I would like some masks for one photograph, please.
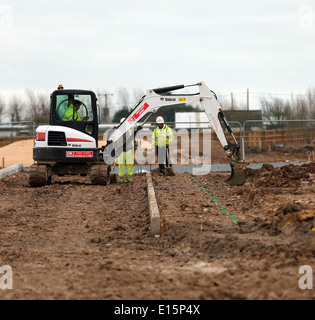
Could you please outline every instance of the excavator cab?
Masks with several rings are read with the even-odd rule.
[[[89,176],[92,184],[98,184],[105,185],[110,182],[110,175],[111,167],[106,164],[103,160],[103,154],[101,148],[98,148],[98,124],[97,101],[95,93],[91,91],[81,90],[65,90],[61,85],[59,88],[51,94],[50,117],[49,125],[40,125],[36,130],[36,137],[33,150],[33,155],[34,163],[31,168],[29,182],[32,187],[39,187],[51,183],[53,176],[77,175],[85,176]]]
[[[95,139],[98,145],[98,127],[97,104],[97,99],[95,93],[91,91],[79,90],[66,90],[61,87],[51,94],[50,123],[50,125],[68,127],[89,135]]]

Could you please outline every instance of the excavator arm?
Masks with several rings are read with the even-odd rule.
[[[130,129],[135,127],[138,122],[142,121],[142,125],[160,108],[171,105],[175,105],[183,103],[190,103],[199,102],[207,115],[209,121],[212,128],[215,132],[226,154],[230,161],[231,169],[231,176],[226,182],[231,185],[240,185],[244,184],[246,180],[244,171],[245,167],[245,163],[240,157],[240,146],[238,144],[231,128],[227,121],[214,92],[210,90],[204,82],[192,85],[183,85],[147,90],[146,94],[139,102],[129,115],[110,135],[107,142],[107,145],[103,147],[104,157],[105,162],[108,156],[112,156],[113,144],[126,132]],[[174,94],[171,92],[193,86],[199,86],[199,93],[191,94]],[[227,141],[220,119],[224,122],[226,128],[233,138],[232,144]],[[116,156],[120,154],[122,150],[116,150]],[[140,125],[136,131],[143,129]]]

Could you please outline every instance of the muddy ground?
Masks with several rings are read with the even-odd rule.
[[[299,268],[303,265],[315,266],[314,214],[315,208],[315,164],[301,167],[288,166],[277,170],[267,165],[257,171],[247,170],[247,183],[241,187],[231,187],[224,182],[228,175],[211,173],[193,178],[188,174],[182,174],[175,177],[164,177],[153,171],[153,179],[157,198],[162,217],[162,233],[160,238],[151,237],[149,226],[146,175],[137,175],[133,184],[102,186],[92,186],[87,178],[55,178],[52,185],[32,189],[28,185],[28,173],[23,173],[0,181],[0,265],[10,265],[13,270],[13,290],[0,291],[0,299],[103,299],[107,300],[210,299],[315,299],[315,290],[300,290],[299,285]]]

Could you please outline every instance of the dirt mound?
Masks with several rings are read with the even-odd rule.
[[[276,168],[269,164],[264,164],[262,168],[257,170],[252,169],[248,168],[246,170],[247,182],[249,182],[257,187],[261,186],[277,188],[281,187],[286,188],[301,185],[301,181],[313,183],[313,179],[312,174],[315,174],[315,163],[310,164],[299,166],[289,165],[278,168]]]
[[[278,228],[278,230],[285,234],[294,234],[298,237],[302,237],[312,232],[314,225],[314,202],[303,203],[296,200],[292,202],[286,202],[282,203],[274,213],[272,224]]]

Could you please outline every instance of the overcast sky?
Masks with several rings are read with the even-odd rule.
[[[0,94],[28,88],[32,89],[53,91],[60,82],[67,88],[103,89],[110,93],[115,93],[119,87],[146,89],[179,84],[188,84],[205,81],[213,91],[223,93],[234,91],[246,91],[246,87],[258,92],[304,92],[310,87],[315,87],[315,4],[313,0],[222,0],[218,1],[208,0],[117,0],[113,1],[79,0],[48,1],[30,0],[0,0]]]

